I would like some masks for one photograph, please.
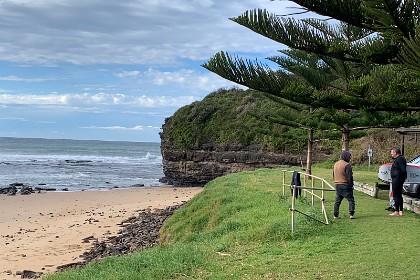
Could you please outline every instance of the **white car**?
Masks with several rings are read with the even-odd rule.
[[[403,194],[413,197],[420,198],[420,155],[407,162],[407,178],[403,186]],[[390,174],[392,163],[387,163],[380,166],[378,174],[379,179],[385,182],[391,183],[392,182]]]

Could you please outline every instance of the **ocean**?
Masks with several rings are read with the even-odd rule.
[[[0,137],[0,187],[6,187],[13,183],[22,183],[34,187],[48,188],[50,189],[74,191],[81,190],[103,190],[115,187],[122,188],[138,187],[142,184],[146,187],[161,186],[159,179],[164,176],[163,171],[160,143],[103,141],[89,140],[74,140]]]

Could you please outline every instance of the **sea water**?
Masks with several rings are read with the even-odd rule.
[[[142,185],[146,187],[163,185],[158,180],[163,177],[162,157],[159,143],[103,141],[87,140],[70,140],[0,137],[0,187],[5,187],[13,183],[22,183],[33,187],[37,187],[68,191],[82,190],[138,187]]]

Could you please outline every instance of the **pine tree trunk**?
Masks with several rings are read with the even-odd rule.
[[[311,171],[312,160],[313,148],[313,128],[310,128],[308,131],[308,145],[307,156],[307,160],[306,173],[308,174],[312,174]]]
[[[347,126],[349,125],[344,125],[342,131],[342,150],[348,151],[349,149],[349,145],[350,133],[351,129]]]

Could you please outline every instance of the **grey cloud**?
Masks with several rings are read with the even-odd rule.
[[[0,55],[3,59],[18,62],[33,62],[47,64],[66,62],[77,64],[92,63],[113,63],[150,65],[175,64],[178,58],[204,59],[221,50],[247,51],[276,50],[275,45],[227,19],[239,15],[247,9],[272,5],[272,1],[250,1],[234,2],[221,0],[215,1],[192,1],[188,0],[166,1],[131,1],[71,0],[62,1],[46,0],[44,1],[0,1],[0,35],[2,39],[0,43]],[[257,43],[256,38],[260,40],[261,44]],[[229,34],[228,40],[225,34]]]

